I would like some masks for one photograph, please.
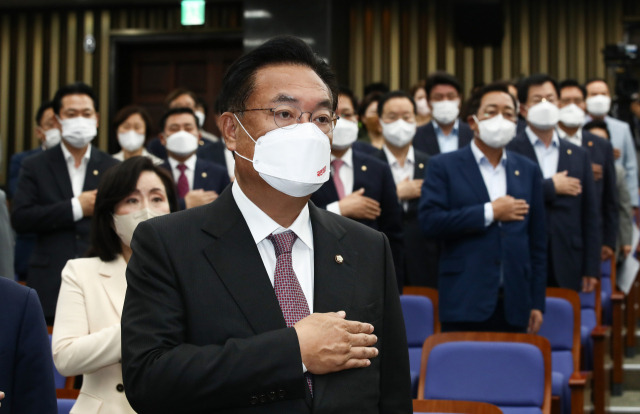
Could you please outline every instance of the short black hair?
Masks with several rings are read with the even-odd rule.
[[[589,78],[584,84],[585,92],[588,85],[595,82],[602,82],[606,84],[608,89],[609,87],[609,86],[607,82],[604,78],[598,77],[591,77],[593,78]]]
[[[198,98],[196,94],[192,91],[188,89],[184,88],[178,88],[173,90],[169,93],[165,99],[165,103],[167,107],[169,107],[172,101],[183,95],[189,95],[194,101],[196,103],[198,102]]]
[[[467,115],[476,115],[480,107],[482,98],[486,95],[492,92],[503,92],[507,94],[512,100],[514,107],[514,111],[516,110],[517,106],[516,98],[508,92],[509,82],[499,81],[488,84],[482,87],[476,91],[469,101],[467,108]]]
[[[378,105],[377,109],[378,117],[381,118],[382,116],[384,106],[387,101],[394,98],[405,98],[409,100],[413,106],[414,114],[417,114],[417,110],[415,102],[411,96],[404,91],[400,90],[396,90],[387,93],[381,96],[379,102],[378,100]]]
[[[171,116],[179,114],[189,114],[193,116],[195,123],[197,129],[199,126],[199,122],[193,110],[189,108],[183,107],[175,107],[177,108],[172,108],[163,114],[160,124],[161,131],[164,131],[167,119]]]
[[[333,111],[337,108],[338,88],[336,78],[329,65],[320,57],[302,40],[293,36],[286,35],[274,37],[260,46],[237,59],[229,68],[224,77],[220,94],[220,112],[242,112],[246,107],[246,103],[253,92],[255,85],[255,76],[258,70],[266,66],[281,64],[304,66],[310,68],[318,75],[328,88],[331,98]]]
[[[452,75],[445,72],[439,71],[435,72],[428,76],[425,82],[425,89],[429,102],[431,99],[431,93],[434,87],[438,85],[449,85],[455,88],[458,94],[458,95],[462,96],[462,87],[458,79]]]
[[[602,129],[606,131],[608,139],[610,139],[611,135],[607,125],[605,121],[603,120],[592,120],[587,123],[583,126],[583,130],[589,131],[593,129]]]
[[[390,90],[389,86],[386,83],[382,82],[374,82],[368,84],[364,86],[363,93],[365,96],[376,92],[382,94],[388,93]]]
[[[99,184],[91,224],[91,232],[90,236],[91,246],[87,256],[98,256],[101,260],[106,262],[114,260],[118,254],[122,253],[120,239],[114,229],[113,220],[116,205],[135,190],[139,178],[143,171],[155,172],[164,184],[171,213],[177,210],[177,203],[175,187],[172,178],[166,170],[159,166],[155,166],[149,157],[142,156],[134,156],[108,169],[104,174]]]
[[[77,82],[64,86],[58,89],[55,94],[53,100],[53,108],[55,113],[59,116],[62,105],[62,100],[65,96],[72,95],[88,95],[92,100],[94,106],[94,110],[98,113],[98,102],[95,94],[92,88],[88,85],[82,82]]]
[[[372,92],[364,97],[359,106],[358,111],[359,119],[360,117],[361,121],[368,107],[374,102],[379,102],[382,95],[382,93],[378,92]]]
[[[339,95],[343,95],[347,97],[348,97],[351,102],[354,109],[354,112],[356,112],[358,107],[358,103],[356,98],[352,90],[344,86],[340,86],[338,91]]]
[[[203,108],[203,112],[206,114],[208,111],[208,104],[207,104],[205,99],[199,96],[197,96],[196,103],[196,107],[199,106],[200,106]]]
[[[145,140],[150,132],[151,126],[151,120],[150,116],[146,110],[142,107],[133,105],[128,105],[117,112],[116,116],[114,117],[113,124],[114,128],[117,132],[118,127],[128,119],[131,115],[138,114],[140,115],[145,125],[145,134],[146,132]]]
[[[559,98],[559,89],[557,81],[554,78],[547,74],[534,74],[522,80],[518,85],[518,100],[522,103],[526,103],[528,96],[529,90],[531,86],[538,86],[543,84],[547,82],[551,82]]]
[[[51,101],[46,101],[41,104],[36,113],[35,118],[36,123],[39,127],[42,120],[45,111],[51,108],[53,108],[53,102]]]
[[[559,92],[558,96],[560,97],[562,89],[569,87],[574,87],[578,88],[581,92],[584,98],[586,99],[586,90],[585,86],[581,85],[577,80],[573,79],[566,79],[561,82],[560,82],[558,86]]]

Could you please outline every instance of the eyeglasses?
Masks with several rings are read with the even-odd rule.
[[[299,123],[304,122],[300,120],[304,114],[310,114],[310,122],[312,122],[325,134],[329,133],[333,128],[338,118],[332,110],[325,108],[318,109],[312,112],[306,112],[297,107],[289,105],[281,105],[273,108],[261,108],[245,109],[237,112],[260,111],[271,111],[273,114],[275,124],[280,128],[291,129],[296,127]]]

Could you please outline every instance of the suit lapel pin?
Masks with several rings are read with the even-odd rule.
[[[96,176],[100,173],[99,172],[98,170],[93,170],[93,175]]]
[[[337,264],[342,264],[344,260],[342,256],[340,255],[336,255],[334,259]]]
[[[572,150],[570,149],[568,149],[567,152],[568,155],[571,155],[572,154]]]
[[[362,165],[361,169],[364,173],[365,172],[367,171],[367,167],[366,165]]]
[[[420,168],[418,169],[423,169],[424,168],[424,164],[423,163],[419,163],[418,167]]]
[[[517,176],[521,175],[520,174],[519,170],[515,170],[515,175]]]
[[[202,140],[200,140],[199,143],[200,146],[204,145],[206,143]]]
[[[593,146],[593,142],[591,141],[589,141],[588,144],[589,147],[592,147]]]
[[[201,178],[206,178],[207,177],[207,173],[206,172],[202,172],[201,176],[203,177]]]

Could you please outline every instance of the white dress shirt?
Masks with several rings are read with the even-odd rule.
[[[548,147],[539,139],[528,125],[525,130],[528,137],[533,147],[544,178],[550,178],[557,173],[557,170],[559,158],[559,148],[560,142],[557,134],[554,130],[551,143]]]
[[[187,178],[189,186],[189,190],[193,190],[195,170],[197,155],[194,154],[182,163],[187,167],[184,172]],[[167,159],[171,167],[172,174],[175,182],[177,185],[181,172],[178,168],[180,162],[176,160],[169,156]]]
[[[353,155],[352,147],[350,148],[342,155],[341,159],[343,163],[339,171],[339,176],[342,182],[345,196],[349,195],[353,192],[354,178]],[[326,210],[342,216],[338,203],[339,201],[334,202],[330,203],[326,206]],[[331,169],[331,175],[330,179],[332,180],[335,172],[332,164]],[[331,154],[331,161],[335,160],[337,157]]]
[[[413,146],[410,146],[403,166],[402,167],[397,159],[386,145],[383,145],[383,149],[390,167],[396,186],[401,182],[407,179],[412,180],[414,179],[415,163],[415,154]],[[405,212],[408,210],[408,200],[400,200],[401,204]]]
[[[159,165],[163,163],[164,161],[160,158],[148,152],[146,148],[143,147],[142,150],[141,156],[144,156],[151,159],[154,165]],[[124,161],[124,151],[121,150],[121,151],[112,155],[112,157],[120,161]]]
[[[484,204],[485,227],[489,226],[494,220],[494,214],[491,202],[506,195],[507,190],[506,175],[506,163],[507,157],[506,152],[503,148],[501,160],[495,168],[493,166],[481,150],[477,146],[473,140],[470,145],[471,149],[480,171],[491,201]]]
[[[558,127],[556,131],[559,137],[559,138],[568,140],[570,142],[580,147],[582,146],[582,128],[578,128],[577,132],[573,135],[569,136],[565,131]]]
[[[434,119],[432,122],[437,137],[440,153],[445,153],[454,151],[459,148],[459,120],[456,120],[452,129],[449,135],[445,135],[440,127]]]
[[[60,146],[61,147],[68,171],[74,196],[71,201],[74,221],[78,221],[82,219],[84,215],[81,204],[78,197],[83,191],[84,184],[87,166],[90,159],[91,149],[91,145],[88,145],[87,149],[81,161],[80,165],[76,168],[75,163],[75,159],[63,142]]]
[[[231,151],[225,148],[224,151],[225,162],[227,169],[228,174],[231,180],[235,175],[235,160]]]

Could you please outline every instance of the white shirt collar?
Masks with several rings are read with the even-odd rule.
[[[61,141],[60,146],[62,150],[64,159],[68,163],[75,160],[73,156],[70,151],[66,148],[66,145],[62,142]],[[91,150],[92,146],[93,145],[89,144],[85,153],[82,158],[87,164],[90,159]]]
[[[531,144],[535,147],[538,142],[540,142],[540,145],[546,146],[539,138],[531,129],[528,125],[525,130],[526,133]],[[554,146],[559,148],[560,143],[559,140],[558,135],[555,129],[553,131],[553,138],[552,136],[551,146]]]
[[[452,135],[457,136],[457,135],[459,128],[459,118],[454,121],[453,127],[451,132],[447,137]],[[437,135],[441,129],[439,125],[435,119],[431,121],[434,127],[436,134]]]
[[[397,159],[389,149],[385,143],[383,146],[383,150],[387,158],[389,165],[400,165]],[[405,161],[405,165],[415,165],[415,152],[412,144],[409,148]]]
[[[197,158],[197,156],[195,153],[182,163],[187,167],[187,170],[191,171],[195,171],[196,162]],[[180,162],[169,156],[167,158],[169,162],[172,169],[173,170],[175,170],[180,163]]]
[[[243,193],[237,180],[232,183],[232,193],[236,203],[247,224],[256,244],[261,242],[272,233],[280,233],[291,229],[297,236],[309,249],[313,249],[313,241],[308,203],[304,207],[296,219],[290,227],[285,229],[277,223],[256,205]]]
[[[472,152],[477,164],[480,165],[483,161],[491,165],[488,159],[475,143],[475,140],[471,140],[471,146],[470,144]],[[507,156],[506,151],[503,147],[502,154],[500,164],[504,166],[506,162]]]
[[[344,164],[351,168],[353,168],[353,152],[351,146],[343,155],[341,158]],[[331,155],[331,161],[335,160],[337,157],[332,154]]]

